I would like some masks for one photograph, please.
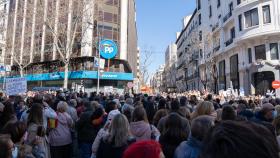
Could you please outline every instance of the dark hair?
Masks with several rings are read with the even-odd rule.
[[[0,123],[1,125],[5,125],[15,114],[14,106],[13,106],[11,102],[7,101],[2,104],[4,104],[4,108],[2,114],[2,116],[0,118]]]
[[[7,124],[3,130],[3,134],[10,134],[11,136],[11,140],[15,143],[16,143],[20,142],[22,137],[23,137],[25,133],[27,128],[26,127],[25,123],[18,121],[19,122],[11,123]]]
[[[117,104],[115,103],[117,102],[111,101],[107,103],[105,109],[106,113],[110,114],[109,113],[109,112],[115,109],[116,109]]]
[[[163,135],[167,135],[172,138],[187,138],[190,132],[190,129],[187,129],[187,133],[184,129],[181,118],[179,114],[175,113],[170,113],[172,114],[169,114],[166,120],[165,125],[165,129],[163,133]]]
[[[4,135],[0,135],[0,158],[9,158],[13,155],[10,154],[12,154],[10,149],[9,148],[10,135],[6,135],[6,134]]]
[[[143,121],[148,122],[147,114],[145,109],[143,107],[139,106],[135,108],[132,114],[132,122],[134,122]]]
[[[180,106],[185,106],[187,103],[187,97],[183,96],[181,97],[180,98]]]
[[[179,99],[174,99],[171,103],[171,111],[178,111],[180,108],[180,104],[178,100]]]
[[[34,103],[30,109],[30,111],[28,117],[27,125],[30,125],[28,124],[33,123],[41,125],[43,124],[43,106],[41,104],[35,103],[35,105]]]
[[[158,110],[162,109],[166,109],[166,100],[163,98],[162,97],[159,101],[158,106]]]
[[[208,94],[206,98],[207,101],[212,101],[213,97],[212,94]]]
[[[236,114],[232,106],[228,105],[226,106],[224,106],[222,110],[222,117],[221,115],[222,120],[235,120],[236,118]]]
[[[240,122],[232,121],[224,121],[219,124],[210,131],[207,136],[204,142],[204,147],[199,158],[243,158],[278,158],[278,146],[275,138],[270,131],[263,126],[258,125],[251,122],[244,121]]]
[[[34,96],[33,101],[33,103],[36,103],[43,104],[43,95],[37,94],[39,95]]]

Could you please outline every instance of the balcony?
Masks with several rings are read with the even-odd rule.
[[[226,15],[223,19],[224,24],[232,15],[232,11],[231,11],[227,14]]]
[[[229,39],[229,40],[225,42],[226,47],[232,44],[233,42],[233,38]]]
[[[216,46],[213,50],[214,53],[220,50],[220,45]]]
[[[212,32],[216,32],[215,31],[219,26],[219,22],[217,22],[212,28]]]

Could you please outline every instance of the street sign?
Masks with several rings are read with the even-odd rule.
[[[133,88],[134,85],[133,82],[129,82],[128,81],[127,86],[129,89]]]
[[[95,57],[94,60],[94,67],[98,68],[99,65],[100,67],[100,69],[104,69],[105,65],[105,59],[101,59]],[[98,59],[99,59],[99,63],[98,64]]]
[[[99,45],[99,47],[100,55],[105,59],[110,59],[114,58],[117,54],[118,53],[118,49],[117,45],[114,41],[110,40],[102,40]]]
[[[280,81],[276,80],[272,82],[272,87],[275,89],[279,89],[280,87]]]

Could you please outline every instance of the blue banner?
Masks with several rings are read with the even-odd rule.
[[[56,72],[52,73],[36,74],[29,74],[25,76],[27,79],[27,81],[41,81],[60,80],[64,80],[64,72]],[[133,73],[127,73],[109,72],[104,72],[100,74],[100,79],[109,80],[117,80],[132,81],[133,79]],[[69,75],[69,79],[97,79],[97,71],[71,71],[67,74]]]

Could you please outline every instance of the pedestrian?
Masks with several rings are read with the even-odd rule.
[[[0,118],[0,130],[1,130],[9,123],[13,123],[17,121],[16,112],[15,114],[14,106],[10,103],[12,102],[7,101],[5,103],[4,101],[4,106],[2,114]]]
[[[126,149],[131,143],[135,142],[135,139],[132,138],[130,134],[129,128],[129,124],[127,118],[122,114],[117,114],[113,119],[110,127],[108,136],[102,139],[99,146],[97,151],[96,158],[121,158],[123,157],[123,153]]]
[[[204,115],[208,115],[214,117],[216,120],[217,114],[214,107],[212,102],[208,101],[202,101],[204,102],[200,102],[197,107],[195,111],[191,114],[191,118],[192,120],[199,116]]]
[[[142,140],[149,140],[153,139],[154,140],[158,139],[158,138],[160,134],[156,127],[151,124],[149,124],[147,117],[147,115],[145,109],[142,107],[136,107],[134,111],[133,112],[132,117],[132,121],[130,124],[131,133],[135,136],[137,141]]]
[[[171,113],[167,118],[165,125],[165,130],[161,135],[159,139],[159,141],[162,147],[163,152],[166,158],[173,158],[175,150],[180,143],[185,140],[186,140],[190,132],[190,129],[187,130],[187,133],[181,123],[181,119],[179,115],[176,113]]]

